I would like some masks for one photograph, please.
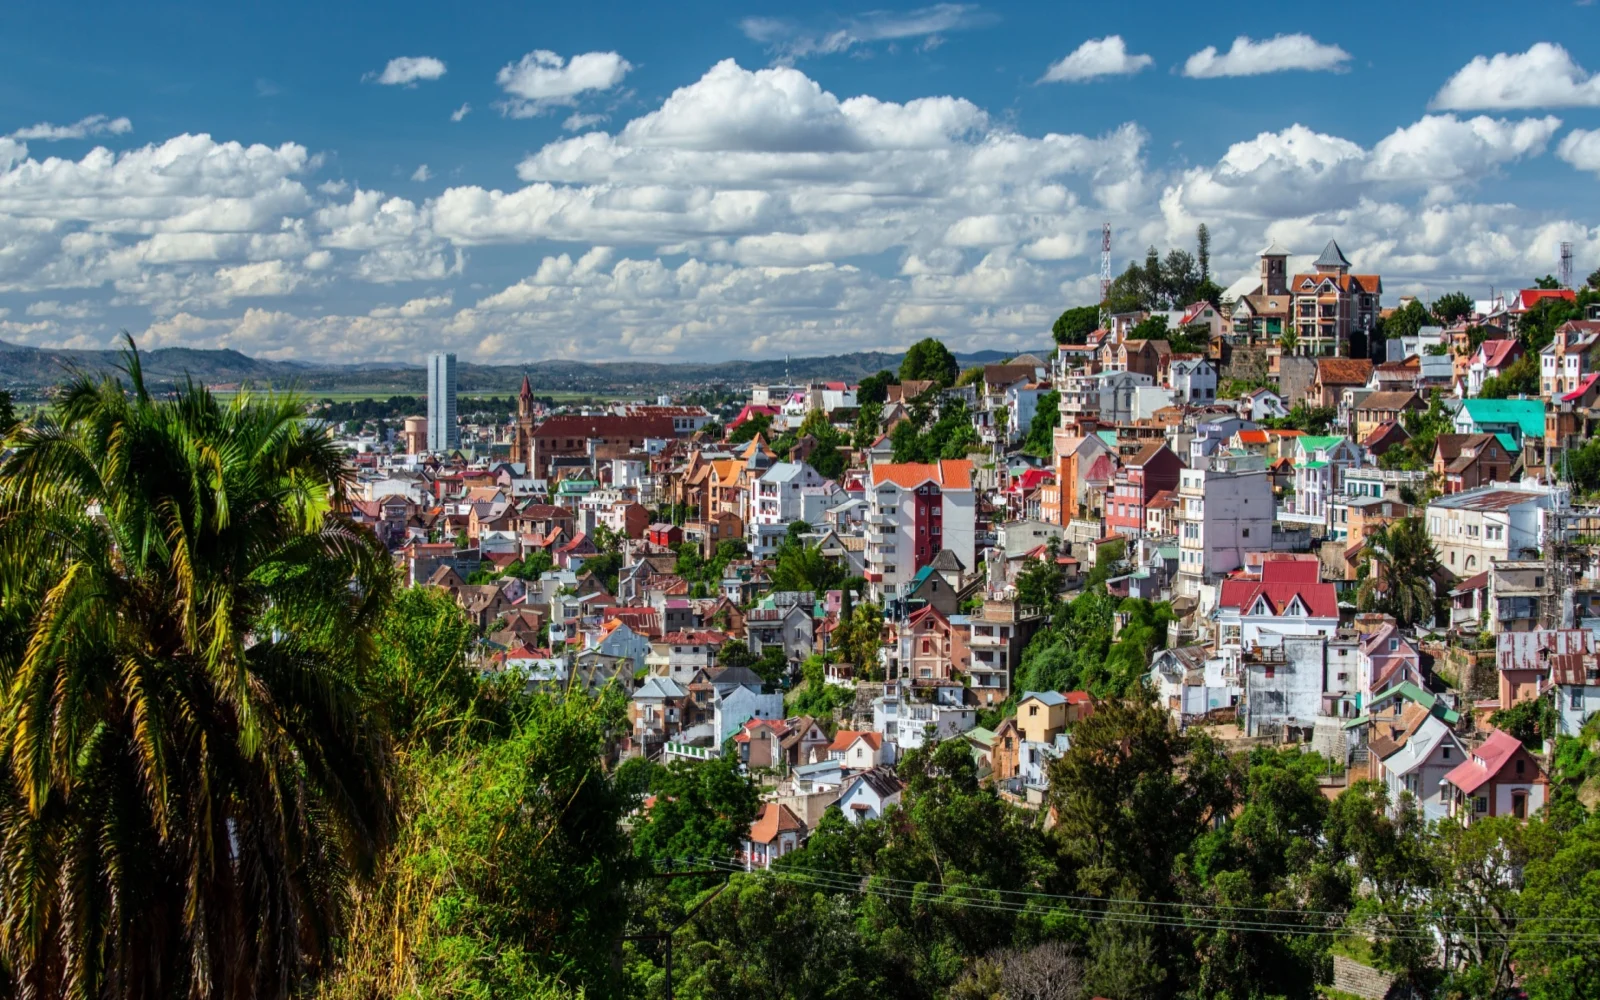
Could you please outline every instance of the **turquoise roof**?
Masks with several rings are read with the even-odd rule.
[[[1337,446],[1337,444],[1345,439],[1343,435],[1321,436],[1304,435],[1296,439],[1300,447],[1308,454],[1313,454],[1319,450],[1330,449]]]
[[[1117,433],[1114,431],[1107,431],[1101,430],[1094,433],[1105,443],[1113,448],[1117,447],[1118,443]]]
[[[1481,399],[1467,399],[1462,405],[1470,420],[1481,427],[1489,425],[1517,425],[1522,435],[1542,437],[1545,431],[1545,403],[1541,400]]]
[[[1515,456],[1520,450],[1520,444],[1510,435],[1501,433],[1495,435],[1500,444],[1510,455]]]
[[[1460,718],[1459,713],[1447,707],[1433,694],[1422,689],[1409,681],[1403,682],[1375,695],[1370,704],[1375,705],[1393,696],[1398,696],[1420,705],[1449,724],[1454,725]]]

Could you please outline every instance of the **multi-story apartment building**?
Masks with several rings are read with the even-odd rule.
[[[1298,345],[1295,353],[1312,356],[1329,355],[1349,356],[1349,342],[1352,333],[1370,334],[1378,321],[1382,286],[1380,275],[1352,275],[1349,263],[1335,241],[1331,239],[1313,265],[1313,272],[1295,274],[1289,283],[1288,291],[1292,300],[1292,319]]]
[[[1565,488],[1491,484],[1479,488],[1439,497],[1427,506],[1427,529],[1443,566],[1459,577],[1468,577],[1488,569],[1492,561],[1508,561],[1540,552],[1545,542],[1546,513],[1565,501]]]
[[[935,463],[875,463],[871,468],[871,487],[868,492],[866,579],[874,599],[898,595],[902,585],[911,581],[919,569],[930,563],[941,550],[948,549],[970,570],[975,564],[975,496],[972,463],[967,460],[941,460]]]
[[[1146,525],[1146,507],[1160,491],[1176,489],[1180,471],[1185,467],[1183,462],[1165,443],[1155,443],[1146,446],[1123,465],[1116,475],[1106,503],[1106,524],[1109,531],[1133,537],[1143,536]]]
[[[1001,703],[1009,697],[1013,678],[1027,643],[1044,623],[1043,609],[1023,608],[1011,601],[985,600],[982,609],[969,617],[970,689],[981,705],[990,706]]]
[[[785,538],[789,523],[805,519],[805,490],[821,486],[826,480],[806,463],[776,462],[759,475],[750,486],[748,521],[749,546],[753,555],[763,558],[771,557]]]
[[[1568,321],[1557,329],[1554,339],[1540,351],[1540,390],[1543,397],[1552,399],[1578,389],[1587,376],[1600,369],[1600,320]]]
[[[1194,597],[1201,585],[1218,582],[1224,575],[1244,565],[1246,552],[1271,549],[1274,514],[1272,491],[1264,460],[1259,456],[1236,457],[1219,455],[1212,458],[1210,469],[1186,469],[1180,473],[1177,514],[1179,549],[1178,594]]]
[[[1329,508],[1341,491],[1345,472],[1362,464],[1361,452],[1349,439],[1342,436],[1302,436],[1295,440],[1294,469],[1295,495],[1285,503],[1285,512],[1296,515],[1296,521],[1308,518],[1317,523],[1327,523]]]

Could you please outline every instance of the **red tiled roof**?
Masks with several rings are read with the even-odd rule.
[[[798,816],[786,805],[773,802],[765,802],[756,820],[750,826],[750,840],[755,843],[770,844],[777,840],[780,833],[791,831],[804,831],[804,825]]]
[[[1371,361],[1366,359],[1338,358],[1322,358],[1317,361],[1318,381],[1324,384],[1351,385],[1364,384],[1370,377],[1373,366]]]
[[[682,645],[720,645],[728,641],[729,637],[724,633],[714,630],[687,630],[669,633],[661,640],[667,644]]]
[[[1254,444],[1266,444],[1269,439],[1267,431],[1259,429],[1247,430],[1242,429],[1237,432],[1240,442],[1245,445]]]
[[[1519,342],[1512,339],[1485,340],[1479,347],[1483,353],[1485,366],[1491,369],[1501,368],[1512,360],[1511,355],[1519,346]]]
[[[1270,559],[1262,563],[1261,574],[1261,583],[1309,583],[1314,584],[1320,582],[1320,563],[1314,559]]]
[[[1600,379],[1600,373],[1589,373],[1580,383],[1576,389],[1562,396],[1562,402],[1571,402],[1581,399],[1594,385],[1597,379]]]
[[[1445,780],[1469,794],[1494,777],[1516,754],[1522,744],[1514,737],[1500,730],[1495,730],[1484,744],[1473,751],[1472,757],[1449,772]],[[1536,774],[1528,776],[1528,780],[1532,781]]]
[[[864,740],[876,751],[881,748],[881,734],[870,731],[839,730],[834,739],[827,749],[831,751],[845,751],[859,739]]]
[[[1218,607],[1237,608],[1241,614],[1248,614],[1259,597],[1264,597],[1275,616],[1280,614],[1298,597],[1311,617],[1337,618],[1339,612],[1335,586],[1330,583],[1298,583],[1260,582],[1249,580],[1224,580]]]
[[[947,489],[972,489],[972,463],[968,460],[941,460],[936,463],[877,463],[872,466],[872,482],[875,486],[889,480],[902,488],[913,489],[930,481]]]
[[[1523,289],[1517,293],[1510,306],[1511,311],[1523,311],[1533,309],[1541,300],[1549,298],[1558,299],[1568,301],[1575,301],[1576,291],[1569,289]]]

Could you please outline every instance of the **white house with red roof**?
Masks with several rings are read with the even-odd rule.
[[[1471,750],[1469,758],[1449,772],[1444,779],[1450,787],[1450,815],[1467,824],[1486,817],[1507,816],[1525,819],[1545,806],[1548,782],[1538,762],[1519,740],[1504,731],[1495,730],[1483,744]]]
[[[752,823],[739,860],[745,864],[746,870],[767,869],[776,860],[798,848],[806,835],[805,822],[786,805],[775,802],[764,802],[756,820]]]
[[[1530,311],[1546,299],[1554,299],[1575,302],[1576,292],[1571,289],[1560,288],[1554,289],[1541,289],[1521,289],[1506,305],[1507,311],[1515,315]]]
[[[964,566],[975,566],[975,495],[972,463],[967,460],[942,460],[932,463],[873,463],[868,492],[866,577],[873,600],[895,595],[944,549],[952,551]]]
[[[1314,560],[1273,560],[1263,563],[1260,578],[1230,579],[1222,581],[1216,612],[1218,649],[1247,652],[1261,646],[1279,646],[1284,637],[1331,637],[1338,629],[1339,611],[1335,584],[1320,582],[1320,564]]]
[[[1497,377],[1524,354],[1524,349],[1520,341],[1513,339],[1484,340],[1473,355],[1468,367],[1467,395],[1473,397],[1478,395],[1484,382],[1489,378]]]
[[[839,730],[824,752],[827,758],[839,761],[846,770],[865,770],[883,764],[894,764],[894,746],[883,738],[883,734],[872,731]]]

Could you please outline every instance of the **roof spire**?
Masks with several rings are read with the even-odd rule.
[[[1336,240],[1330,240],[1314,264],[1317,269],[1331,268],[1341,268],[1348,269],[1351,265],[1337,245]]]

